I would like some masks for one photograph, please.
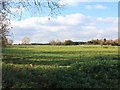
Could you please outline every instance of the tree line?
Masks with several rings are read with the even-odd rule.
[[[120,46],[120,38],[119,38],[115,40],[107,40],[105,37],[104,39],[100,39],[92,40],[84,42],[75,42],[71,40],[66,40],[63,42],[59,40],[52,40],[48,43],[43,43],[45,44],[41,43],[32,43],[29,45],[102,45],[100,46],[105,45],[109,45],[116,46]]]

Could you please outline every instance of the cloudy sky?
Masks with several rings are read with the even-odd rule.
[[[103,2],[88,2],[88,0],[84,0],[84,2],[80,2],[79,0],[62,0],[61,3],[67,3],[67,4],[61,12],[61,14],[59,14],[56,16],[49,16],[49,13],[44,12],[43,11],[41,15],[35,14],[32,13],[32,15],[27,13],[26,10],[22,9],[23,12],[22,19],[20,20],[12,18],[12,24],[13,28],[11,31],[12,34],[13,32],[13,37],[11,37],[14,41],[14,43],[21,43],[22,39],[27,36],[28,37],[30,38],[32,44],[32,42],[35,42],[40,43],[49,42],[49,41],[58,39],[62,41],[70,39],[70,40],[77,41],[86,41],[94,39],[101,39],[105,38],[110,39],[116,39],[118,36],[118,4],[117,0],[115,1],[117,2],[107,2],[109,1]],[[14,8],[13,11],[15,11]],[[49,17],[50,19],[50,20],[48,19]]]

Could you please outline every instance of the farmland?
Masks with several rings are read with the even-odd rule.
[[[107,46],[89,45],[81,46],[83,45],[73,46],[39,46],[30,45],[26,46],[22,45],[14,46],[12,46],[3,48],[2,72],[2,79],[3,88],[9,88],[7,87],[14,88],[118,88],[119,86],[118,80],[119,76],[118,65],[119,64],[118,59],[119,59],[118,54],[118,47],[116,46]]]

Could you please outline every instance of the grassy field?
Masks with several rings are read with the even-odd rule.
[[[86,46],[36,46],[25,46],[19,45],[21,46],[12,46],[3,48],[3,52],[2,69],[3,70],[2,74],[2,78],[3,88],[11,87],[14,88],[118,88],[119,86],[118,80],[119,76],[118,65],[118,59],[120,59],[118,56],[118,47],[116,46]]]

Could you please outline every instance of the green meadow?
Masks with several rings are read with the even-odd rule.
[[[31,45],[12,45],[14,46],[10,46],[3,48],[2,55],[3,53],[2,66],[2,84],[3,88],[119,88],[119,73],[118,69],[119,67],[118,63],[119,64],[118,60],[120,59],[118,55],[118,46],[105,46],[93,45],[89,45],[81,46],[83,45],[73,46],[45,46],[35,45],[37,46]]]

